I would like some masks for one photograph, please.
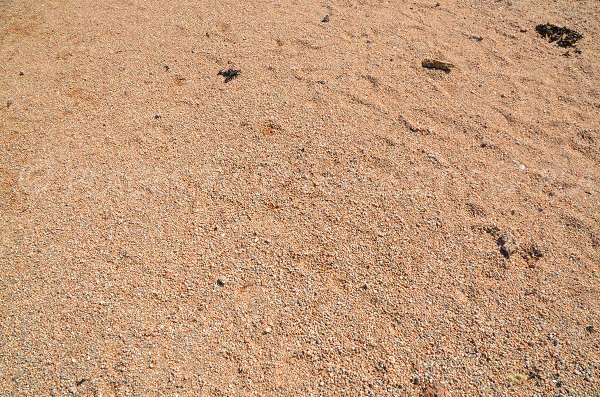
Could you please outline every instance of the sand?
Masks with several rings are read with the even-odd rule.
[[[530,0],[302,1],[1,0],[0,11],[0,396],[600,396],[600,11],[597,0],[539,2]],[[562,48],[540,36],[534,27],[548,22],[576,30],[584,36],[573,48]],[[454,64],[449,73],[421,66],[426,58]],[[219,71],[240,70],[228,83]]]

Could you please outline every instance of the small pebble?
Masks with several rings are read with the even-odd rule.
[[[217,285],[222,287],[226,285],[228,281],[226,277],[219,277],[217,280]]]
[[[512,233],[508,232],[498,239],[498,244],[500,247],[500,251],[507,259],[518,250],[518,245]]]
[[[329,15],[325,15],[322,20],[321,22],[326,23],[330,21],[330,19]]]

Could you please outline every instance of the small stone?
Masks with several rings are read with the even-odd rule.
[[[272,332],[272,328],[269,326],[267,326],[264,330],[264,334],[270,334]]]
[[[226,285],[228,281],[226,277],[219,277],[217,280],[217,285],[222,287]]]
[[[433,59],[424,59],[421,64],[423,68],[441,70],[447,73],[450,73],[451,71],[455,66],[454,64],[447,62],[437,60]]]
[[[388,370],[388,366],[386,362],[385,362],[382,361],[377,363],[376,368],[377,369],[381,371],[386,371]]]
[[[157,120],[162,118],[162,116],[159,112],[158,114],[155,114],[154,118],[157,119]]]
[[[595,329],[593,325],[587,325],[586,327],[586,331],[590,333],[594,333],[595,331]]]
[[[20,72],[19,70],[19,76],[23,76],[24,74],[25,73],[21,70]]]
[[[330,21],[330,19],[329,15],[325,15],[322,19],[321,22],[326,23]]]
[[[497,242],[500,248],[502,255],[508,258],[517,251],[519,247],[512,233],[508,232],[499,238]]]
[[[531,258],[536,260],[544,257],[545,255],[545,250],[541,247],[535,244],[530,246],[527,255]]]

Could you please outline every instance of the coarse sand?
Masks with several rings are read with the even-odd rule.
[[[242,1],[188,0],[0,0],[0,396],[414,396],[599,397],[600,393],[600,11],[598,0],[413,0]]]

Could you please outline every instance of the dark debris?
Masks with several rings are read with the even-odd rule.
[[[224,83],[227,83],[238,76],[241,72],[241,70],[237,69],[233,69],[229,68],[231,69],[224,69],[219,71],[218,74],[219,75],[224,77]]]
[[[582,39],[583,35],[577,32],[566,27],[561,27],[548,23],[544,24],[540,24],[536,26],[536,30],[538,34],[543,37],[548,39],[550,43],[555,42],[560,47],[566,48],[575,46],[576,42]]]

